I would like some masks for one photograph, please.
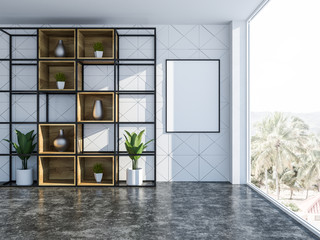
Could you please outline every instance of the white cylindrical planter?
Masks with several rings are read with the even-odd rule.
[[[94,53],[96,58],[102,58],[103,56],[103,51],[95,51]]]
[[[60,89],[64,89],[65,85],[65,81],[58,81],[56,82],[57,84],[57,88]]]
[[[127,169],[127,185],[130,186],[137,186],[142,185],[143,181],[143,170],[142,168],[138,168],[134,170],[132,169]]]
[[[33,170],[32,168],[30,169],[17,169],[16,172],[16,184],[20,186],[31,186],[33,183]]]
[[[95,179],[97,183],[101,183],[103,175],[103,173],[94,173]]]

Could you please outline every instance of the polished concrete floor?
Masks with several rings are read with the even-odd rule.
[[[159,183],[156,188],[19,188],[7,187],[0,188],[0,239],[137,239],[141,240],[166,239],[233,239],[237,240],[260,239],[318,239],[292,219],[283,213],[246,186],[235,186],[225,183]]]

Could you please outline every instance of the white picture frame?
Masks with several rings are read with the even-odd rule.
[[[220,60],[216,59],[206,59],[202,60],[196,59],[168,59],[166,62],[166,133],[220,133]]]

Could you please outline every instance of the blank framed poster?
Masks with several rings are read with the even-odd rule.
[[[220,132],[220,60],[215,59],[205,60],[190,60],[192,59],[176,60],[168,59],[166,62],[166,132],[171,133],[216,133]]]

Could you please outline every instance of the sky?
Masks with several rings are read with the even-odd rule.
[[[268,4],[262,9],[250,23],[250,106],[251,112],[265,112],[276,111],[298,113],[320,112],[320,0],[270,0]]]

